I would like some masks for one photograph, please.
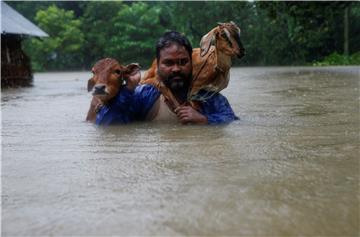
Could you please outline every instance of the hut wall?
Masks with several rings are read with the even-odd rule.
[[[21,37],[16,35],[1,35],[1,85],[3,88],[6,87],[31,86],[33,78],[31,69],[30,60],[23,51],[21,47]]]

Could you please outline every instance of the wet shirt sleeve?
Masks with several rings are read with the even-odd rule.
[[[124,124],[138,120],[145,120],[147,114],[150,110],[160,95],[160,92],[154,87],[150,85],[140,85],[133,91],[131,91],[126,88],[122,88],[115,98],[107,105],[103,106],[98,113],[96,119],[96,124],[99,125]]]
[[[208,120],[208,124],[222,124],[229,123],[235,120],[239,119],[234,113],[228,101],[224,96],[219,93],[217,93],[209,99],[202,103],[201,106],[201,113],[206,116]]]
[[[137,87],[136,87],[131,111],[133,115],[134,120],[142,121],[146,119],[147,115],[160,95],[160,93],[158,89],[151,85],[145,84]]]
[[[124,87],[119,92],[108,104],[103,106],[97,114],[96,119],[96,124],[99,125],[124,124],[133,121],[132,114],[130,108],[134,100],[134,92],[129,90]]]

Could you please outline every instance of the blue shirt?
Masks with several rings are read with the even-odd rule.
[[[148,113],[161,94],[156,87],[148,84],[144,84],[136,87],[134,91],[131,91],[124,87],[119,92],[108,104],[103,106],[97,114],[96,119],[96,125],[125,124],[134,121],[141,121],[145,120]],[[200,113],[207,117],[208,121],[208,124],[219,124],[228,123],[238,119],[238,118],[234,113],[227,99],[219,93],[216,93],[210,98],[200,104]]]

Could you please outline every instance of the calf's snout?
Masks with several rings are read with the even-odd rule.
[[[104,84],[98,84],[94,86],[93,96],[94,95],[105,95],[107,94],[106,89],[106,85]]]

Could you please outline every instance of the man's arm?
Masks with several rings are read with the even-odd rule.
[[[129,108],[131,107],[133,100],[133,96],[134,92],[129,90],[125,87],[119,91],[119,92],[115,98],[109,104],[105,105],[102,106],[96,116],[96,125],[100,125],[121,124],[130,122],[133,120],[131,112]]]
[[[121,124],[132,122],[137,120],[140,121],[145,120],[149,111],[159,97],[160,93],[157,88],[151,85],[144,84],[129,89],[128,86],[123,88],[109,105],[103,106],[97,116],[96,124],[100,125]]]
[[[200,112],[207,118],[207,123],[210,124],[222,124],[229,123],[235,120],[239,119],[234,113],[228,101],[224,96],[219,93],[217,93],[209,99],[201,104],[200,108]]]
[[[129,75],[126,86],[120,89],[119,93],[112,100],[108,105],[103,105],[99,110],[96,116],[96,125],[105,125],[126,123],[131,122],[133,119],[131,108],[134,100],[134,91],[138,84],[141,76],[139,71],[135,71],[134,73]]]
[[[175,109],[175,114],[176,113],[181,123],[185,124],[189,123],[198,124],[222,124],[231,122],[238,119],[238,118],[234,113],[231,107],[226,98],[220,94],[216,94],[205,102],[201,103],[200,108],[200,112],[199,112],[190,106],[180,106]]]

